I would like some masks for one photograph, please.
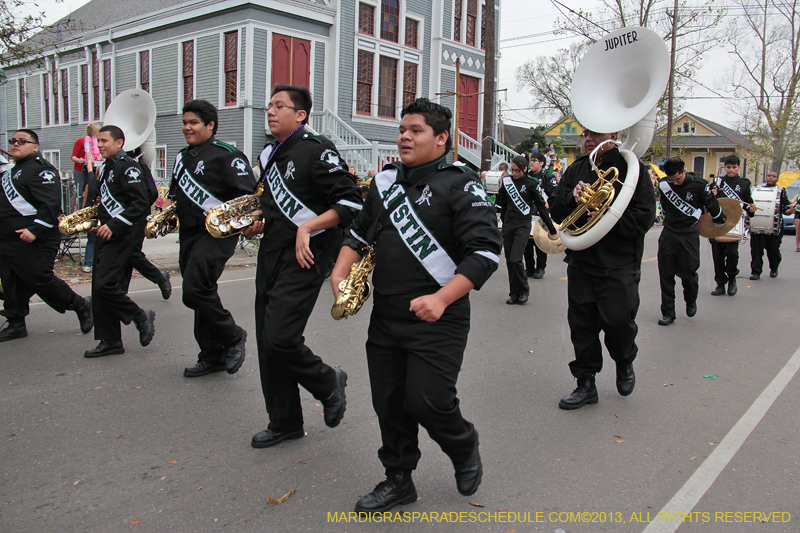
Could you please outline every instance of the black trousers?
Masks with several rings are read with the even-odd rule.
[[[718,285],[723,285],[728,282],[735,279],[739,272],[738,266],[739,254],[739,242],[719,242],[714,239],[709,239],[711,244],[715,275],[715,280]]]
[[[684,300],[688,305],[696,302],[699,289],[699,277],[697,273],[700,264],[699,247],[699,233],[677,233],[664,228],[659,238],[658,257],[658,264],[661,292],[661,312],[663,316],[676,317],[675,304],[675,275],[681,279],[684,293]]]
[[[508,273],[509,283],[509,292],[510,296],[516,296],[529,293],[529,286],[523,265],[522,260],[526,244],[530,235],[531,223],[529,219],[527,222],[520,220],[513,220],[507,219],[503,226],[503,245]]]
[[[456,387],[469,331],[470,306],[468,295],[450,305],[438,321],[431,323],[422,321],[409,311],[410,301],[421,294],[382,295],[376,291],[366,347],[373,406],[378,417],[382,441],[378,455],[386,471],[415,469],[421,455],[418,446],[418,426],[422,425],[433,439],[456,465],[462,463],[469,458],[479,438],[473,424],[464,419],[460,410]]]
[[[548,254],[535,245],[535,241],[533,239],[529,238],[525,248],[524,257],[525,272],[528,276],[532,276],[535,270],[545,270],[547,265],[547,258]]]
[[[144,277],[153,283],[159,283],[163,278],[160,271],[148,260],[142,249],[145,236],[144,231],[146,224],[146,217],[136,222],[133,227],[134,238],[133,248],[129,257],[126,272],[126,284],[125,289],[126,293],[130,283],[133,269],[135,269]]]
[[[777,271],[782,259],[780,248],[782,242],[783,234],[782,232],[776,235],[758,234],[751,234],[751,273],[760,275],[763,270],[763,258],[764,250],[766,249],[770,271]]]
[[[217,239],[203,231],[192,234],[180,233],[179,264],[182,277],[182,300],[185,306],[194,311],[194,336],[200,348],[198,360],[216,364],[223,363],[225,358],[224,349],[234,345],[241,341],[244,331],[237,326],[230,312],[224,308],[218,293],[218,280],[223,272],[227,260],[233,255],[239,236]]]
[[[328,267],[331,250],[331,237],[325,233],[311,238],[310,245],[315,261],[309,270],[301,268],[297,262],[294,245],[269,252],[263,244],[259,250],[256,277],[255,313],[261,384],[270,421],[269,428],[276,432],[295,431],[303,428],[303,416],[299,390],[299,386],[305,388],[319,401],[329,398],[335,387],[335,371],[305,345],[304,330],[315,304]]]
[[[80,298],[64,281],[54,275],[53,265],[59,244],[59,239],[37,239],[32,243],[27,243],[21,240],[0,240],[0,280],[2,284],[4,296],[4,308],[1,314],[10,320],[23,319],[29,314],[29,299],[35,293],[53,309],[62,314],[67,310],[72,308],[76,299]]]
[[[574,377],[579,379],[600,372],[603,366],[602,349],[599,336],[600,331],[604,331],[604,342],[609,354],[618,366],[633,361],[639,351],[635,341],[639,329],[635,321],[640,301],[638,287],[641,276],[640,272],[620,273],[613,273],[607,276],[596,276],[588,273],[580,268],[570,265],[568,269],[568,321],[576,359],[568,364]]]
[[[96,340],[116,341],[121,340],[121,328],[120,323],[129,324],[140,311],[139,306],[128,297],[126,290],[126,272],[128,259],[132,249],[135,236],[132,230],[112,235],[111,241],[98,237],[95,246],[93,266],[92,289],[92,304],[94,320],[94,334]]]

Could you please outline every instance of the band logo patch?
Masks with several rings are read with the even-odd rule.
[[[430,207],[430,200],[432,197],[432,192],[429,185],[426,184],[420,196],[415,202],[417,205],[421,205],[424,203]]]
[[[295,165],[293,161],[289,161],[287,164],[286,168],[285,179],[293,179],[294,177]]]
[[[130,167],[125,171],[125,175],[129,178],[128,183],[135,183],[140,182],[141,171],[134,167]]]
[[[194,171],[194,174],[204,175],[204,160],[199,160]]]
[[[247,165],[243,159],[237,157],[231,162],[231,167],[234,168],[238,171],[237,175],[242,176],[247,176]]]
[[[43,179],[43,183],[47,183],[49,184],[53,183],[53,182],[55,178],[55,174],[51,171],[48,170],[40,172],[39,176]]]

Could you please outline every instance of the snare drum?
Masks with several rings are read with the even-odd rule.
[[[757,209],[755,214],[749,219],[750,231],[754,234],[760,234],[775,235],[779,233],[781,228],[782,220],[780,209],[781,188],[777,187],[761,187],[753,190],[753,199]]]
[[[727,233],[715,239],[718,242],[740,242],[744,238],[745,228],[745,217],[746,216],[742,215],[736,225]]]

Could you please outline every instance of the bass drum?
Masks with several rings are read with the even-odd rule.
[[[751,233],[756,234],[776,235],[780,232],[782,221],[780,206],[781,189],[777,187],[764,187],[754,189],[753,194],[753,199],[757,209],[756,214],[751,217],[749,221],[750,229]]]

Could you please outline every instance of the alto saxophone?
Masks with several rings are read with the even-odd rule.
[[[261,205],[260,194],[244,195],[226,202],[219,206],[206,211],[205,226],[210,235],[216,238],[225,238],[235,235],[262,218],[262,214],[259,210]],[[259,185],[259,191],[263,190]]]
[[[158,237],[167,235],[176,229],[178,225],[178,220],[176,214],[177,202],[172,202],[169,206],[156,215],[149,215],[147,218],[147,223],[144,230],[145,236],[149,239],[153,239]]]
[[[78,210],[69,215],[60,215],[58,219],[59,223],[58,228],[61,234],[65,236],[71,236],[88,230],[93,227],[99,226],[99,222],[98,207],[95,205]]]
[[[375,266],[375,259],[374,246],[369,246],[366,255],[358,262],[351,267],[351,271],[347,278],[343,280],[339,283],[339,292],[332,307],[331,312],[332,317],[337,320],[344,319],[356,314],[360,309],[371,293],[372,287],[368,280],[368,276]]]

